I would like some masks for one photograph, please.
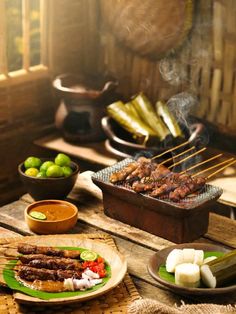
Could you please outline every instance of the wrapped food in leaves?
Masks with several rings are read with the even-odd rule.
[[[132,100],[132,104],[133,103],[135,108],[139,115],[148,126],[154,130],[159,137],[161,141],[165,139],[170,133],[169,131],[163,122],[160,117],[158,117],[154,109],[154,108],[146,96],[142,93],[140,93]]]
[[[132,134],[133,138],[139,143],[143,144],[152,145],[156,144],[159,140],[157,134],[150,128],[146,125],[139,119],[130,113],[131,112],[127,109],[122,101],[118,101],[111,104],[107,107],[107,111],[108,115],[112,118],[121,126],[127,131]]]
[[[157,113],[163,120],[167,126],[171,133],[173,137],[182,137],[184,136],[179,126],[177,121],[174,116],[169,110],[167,104],[160,101],[159,100],[156,104],[156,109]]]

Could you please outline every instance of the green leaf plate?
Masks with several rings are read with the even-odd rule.
[[[23,285],[23,284],[16,280],[14,271],[13,269],[17,262],[17,260],[11,260],[6,266],[4,270],[3,271],[3,277],[8,287],[12,289],[12,290],[16,290],[24,293],[31,296],[45,300],[48,300],[58,298],[67,298],[75,296],[82,296],[95,291],[97,290],[106,284],[111,277],[111,269],[110,265],[106,262],[106,268],[107,276],[103,279],[102,283],[95,286],[85,291],[62,292],[54,293],[45,292],[37,290],[32,289]],[[61,247],[62,249],[73,250],[79,250],[82,252],[86,250],[88,250],[87,249],[79,247]]]

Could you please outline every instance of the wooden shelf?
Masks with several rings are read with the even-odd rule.
[[[96,164],[105,167],[110,166],[116,163],[117,159],[112,155],[107,152],[104,142],[100,142],[84,144],[71,143],[67,142],[60,136],[54,134],[34,141],[34,145],[35,144],[43,148],[46,148],[60,152],[66,153],[77,158],[85,161],[92,164]]]

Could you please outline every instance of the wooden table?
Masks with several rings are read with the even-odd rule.
[[[91,170],[83,173],[79,176],[75,186],[68,199],[76,204],[79,210],[78,223],[71,233],[104,233],[112,235],[117,245],[120,252],[125,255],[128,263],[128,270],[141,296],[156,299],[168,305],[180,304],[181,300],[187,303],[211,302],[220,303],[229,303],[236,302],[236,293],[230,296],[206,298],[207,297],[184,297],[176,295],[169,291],[154,280],[149,274],[146,266],[149,259],[155,252],[173,244],[173,243],[157,236],[152,235],[146,232],[112,219],[104,215],[102,201],[102,192],[91,182]],[[231,249],[236,248],[236,221],[230,219],[210,212],[210,221],[208,231],[204,236],[195,242],[216,243]],[[0,232],[5,232],[4,235],[11,234],[10,230],[23,235],[28,235],[32,234],[24,221],[24,209],[33,199],[28,195],[24,195],[21,199],[10,204],[3,206],[0,210]]]

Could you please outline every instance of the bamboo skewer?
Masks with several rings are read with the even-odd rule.
[[[196,152],[192,154],[191,154],[188,156],[175,163],[168,167],[168,169],[170,169],[176,166],[177,165],[178,165],[187,160],[197,155],[206,150],[206,147],[203,148]]]
[[[224,166],[212,173],[205,178],[208,179],[220,172],[231,165],[233,165],[236,161],[236,160],[233,160],[233,161]]]
[[[205,169],[198,172],[192,175],[192,177],[194,177],[203,173],[209,171],[218,167],[222,165],[225,165],[226,163],[230,163],[229,162],[234,160],[234,158],[230,158],[230,159],[224,161],[220,163]]]
[[[158,155],[152,157],[151,160],[158,158],[164,155],[169,152],[171,152],[175,150],[188,144],[190,142],[188,141],[185,142],[181,144],[171,148],[164,152]]]
[[[164,162],[159,163],[159,165],[162,165],[176,158],[177,157],[181,156],[190,151],[194,149],[195,147],[196,146],[192,146],[192,147],[174,156],[169,158],[168,159],[163,161]]]
[[[197,167],[199,167],[199,166],[204,164],[208,162],[218,158],[222,156],[224,154],[220,153],[222,154],[219,154],[208,159],[204,161],[198,163],[192,166],[181,172],[179,173],[182,174],[183,174]]]

